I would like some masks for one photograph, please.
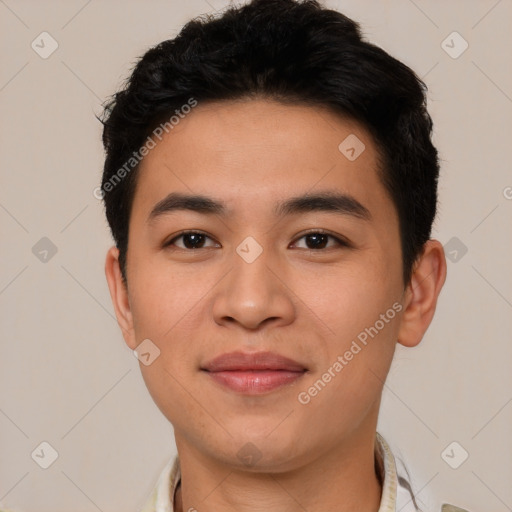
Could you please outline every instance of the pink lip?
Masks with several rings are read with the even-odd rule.
[[[252,370],[285,370],[297,372],[302,372],[307,369],[301,364],[293,360],[272,352],[266,352],[246,353],[238,351],[223,354],[206,363],[201,369],[213,372],[241,370],[241,371]]]
[[[272,352],[245,353],[239,351],[224,354],[213,359],[201,368],[217,382],[235,391],[247,394],[261,394],[275,389],[299,379],[308,370],[303,365],[293,360]]]
[[[283,370],[260,370],[256,371],[235,371],[205,372],[218,382],[234,391],[246,394],[261,394],[275,389],[299,379],[305,372],[295,372]]]

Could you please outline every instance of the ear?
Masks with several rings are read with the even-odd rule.
[[[438,297],[446,278],[447,266],[443,246],[438,240],[429,240],[425,243],[422,255],[418,259],[414,267],[410,282],[407,287],[405,294],[404,309],[398,335],[398,343],[411,348],[419,344],[431,322],[434,315]]]
[[[137,345],[134,332],[133,321],[129,299],[127,284],[123,281],[119,261],[119,250],[114,246],[107,252],[105,264],[105,273],[109,288],[111,298],[114,308],[118,323],[122,331],[126,343],[133,351]]]

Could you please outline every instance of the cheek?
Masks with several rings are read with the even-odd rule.
[[[392,361],[395,348],[394,335],[396,328],[392,319],[380,330],[375,328],[375,319],[366,329],[357,327],[345,330],[359,333],[355,335],[339,336],[328,344],[326,362],[316,368],[306,388],[300,390],[307,394],[301,396],[302,401],[310,400],[307,404],[298,406],[304,413],[305,420],[309,425],[309,430],[313,431],[315,426],[322,425],[322,436],[334,439],[342,431],[349,431],[356,428],[380,398],[383,386]],[[381,327],[380,323],[376,326]]]
[[[399,297],[398,289],[392,278],[388,278],[384,270],[380,268],[383,263],[367,262],[363,264],[336,268],[329,271],[315,272],[302,271],[295,276],[290,277],[294,291],[307,307],[304,311],[316,324],[320,323],[324,325],[327,338],[336,343],[339,349],[346,342],[355,337],[366,328],[373,326],[380,316],[388,310]],[[388,323],[385,330],[389,330]]]
[[[394,352],[399,324],[400,303],[397,286],[390,280],[382,280],[362,268],[357,271],[341,272],[322,279],[318,277],[293,281],[302,285],[297,288],[299,296],[306,297],[304,312],[315,320],[315,325],[325,333],[321,341],[324,349],[318,365],[315,369],[315,378],[320,379],[319,387],[328,382],[325,387],[331,390],[324,395],[335,394],[329,397],[333,402],[354,408],[365,407],[382,386],[390,366]]]
[[[135,334],[138,343],[146,339],[152,340],[160,352],[153,364],[146,366],[141,363],[140,368],[149,390],[156,402],[160,405],[161,400],[176,402],[180,389],[180,383],[188,382],[194,372],[198,371],[197,360],[202,348],[201,343],[206,334],[204,326],[205,319],[203,309],[208,299],[208,294],[217,280],[214,275],[210,277],[201,272],[184,272],[180,269],[171,269],[169,265],[149,264],[138,267],[138,272],[132,283],[133,294],[130,300]],[[173,405],[167,402],[167,407]]]
[[[136,335],[158,340],[162,343],[172,335],[173,330],[177,329],[193,315],[195,308],[205,293],[208,283],[194,275],[188,275],[180,269],[171,269],[170,265],[161,265],[157,263],[151,264],[139,265],[131,287],[132,296],[130,302]]]

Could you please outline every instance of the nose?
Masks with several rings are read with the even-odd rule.
[[[246,261],[236,253],[232,257],[233,264],[231,270],[216,288],[216,293],[214,297],[213,311],[214,319],[217,324],[229,327],[235,325],[248,330],[258,330],[270,324],[277,326],[284,326],[293,322],[297,310],[292,299],[293,293],[287,280],[287,271],[270,259],[265,250],[252,262]]]

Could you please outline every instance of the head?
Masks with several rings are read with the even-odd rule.
[[[406,346],[417,346],[431,321],[447,269],[441,244],[429,238],[437,207],[438,155],[431,141],[432,121],[426,109],[425,86],[411,69],[362,38],[358,24],[338,12],[324,8],[314,1],[255,0],[249,4],[189,22],[176,38],[160,43],[142,56],[123,88],[107,103],[102,120],[106,155],[101,191],[115,244],[107,253],[106,272],[116,314],[128,347],[135,349],[147,338],[161,352],[151,364],[140,366],[152,397],[174,427],[177,436],[203,452],[235,464],[237,451],[250,441],[262,451],[261,466],[286,468],[329,451],[334,443],[376,423],[381,393],[397,341]],[[247,352],[273,351],[299,362],[306,372],[299,379],[275,391],[251,397],[223,389],[203,369],[213,357],[236,350]],[[277,425],[292,409],[296,411],[275,431]]]

